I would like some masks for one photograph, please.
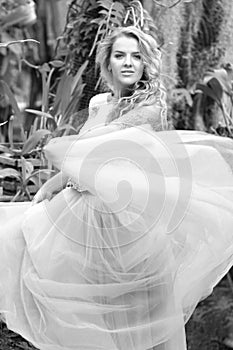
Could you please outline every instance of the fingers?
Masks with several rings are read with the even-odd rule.
[[[33,197],[32,201],[32,205],[34,205],[42,201],[43,200],[41,196],[38,196],[37,194]]]
[[[50,200],[51,199],[53,195],[52,192],[48,191],[43,191],[43,193],[40,189],[34,197],[32,201],[32,205],[38,204],[39,203],[45,200],[46,199]]]

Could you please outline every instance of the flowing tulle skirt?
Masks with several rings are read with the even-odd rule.
[[[0,205],[0,311],[9,328],[20,334],[40,349],[47,350],[182,350],[186,349],[184,326],[199,301],[211,293],[212,289],[227,272],[233,263],[233,141],[197,132],[166,132],[152,133],[145,128],[132,128],[85,140],[71,141],[69,137],[54,140],[46,146],[45,151],[48,159],[82,188],[82,193],[72,188],[65,188],[50,201],[46,200],[36,205],[29,203],[10,203]]]

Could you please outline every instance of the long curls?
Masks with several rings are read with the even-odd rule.
[[[96,61],[100,68],[101,77],[107,84],[110,89],[113,90],[113,81],[111,72],[108,69],[112,47],[116,39],[121,36],[132,37],[138,41],[139,49],[141,53],[144,65],[144,71],[141,79],[135,84],[132,96],[122,97],[118,100],[118,114],[115,118],[122,115],[131,110],[136,106],[142,106],[156,104],[161,107],[161,122],[164,129],[167,129],[167,114],[166,91],[161,81],[161,53],[158,47],[156,40],[150,35],[133,26],[129,26],[127,27],[121,27],[116,29],[99,44],[97,52]]]

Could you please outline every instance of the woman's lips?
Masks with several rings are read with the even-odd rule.
[[[122,71],[121,74],[124,75],[128,76],[133,74],[135,72],[131,71]]]

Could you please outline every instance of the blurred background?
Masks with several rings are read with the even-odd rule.
[[[196,129],[226,135],[231,134],[232,118],[231,112],[232,106],[232,60],[233,42],[232,38],[233,28],[232,20],[233,14],[233,0],[146,0],[142,1],[46,0],[0,0],[0,115],[0,135],[2,142],[9,141],[8,129],[9,123],[4,124],[13,113],[16,119],[12,123],[14,128],[19,128],[19,123],[23,123],[23,133],[27,138],[32,132],[31,128],[36,119],[33,129],[46,128],[53,130],[58,126],[69,124],[76,128],[84,122],[87,117],[86,110],[90,97],[104,89],[100,82],[94,63],[95,59],[96,44],[114,27],[123,23],[139,25],[140,17],[144,17],[151,32],[156,36],[163,58],[163,77],[168,93],[169,117],[176,129]],[[2,81],[8,85],[16,100],[21,113],[21,121],[17,113]],[[49,114],[52,118],[36,114],[35,109]],[[13,134],[14,139],[23,140],[19,131]],[[25,109],[34,110],[30,112]]]

